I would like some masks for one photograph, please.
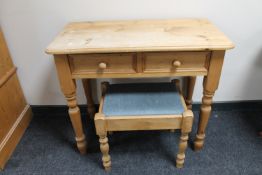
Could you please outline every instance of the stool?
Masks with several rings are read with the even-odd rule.
[[[101,83],[102,95],[98,112],[95,116],[95,122],[96,132],[99,137],[100,147],[102,154],[103,165],[106,171],[111,170],[111,161],[109,153],[109,148],[107,134],[108,132],[117,131],[148,130],[160,130],[181,129],[181,134],[178,153],[176,160],[176,168],[182,168],[184,163],[186,146],[187,148],[188,135],[191,131],[193,120],[193,115],[192,111],[187,109],[185,102],[180,89],[178,80],[172,80],[172,82],[162,83],[148,83],[126,84],[110,84],[106,82]]]

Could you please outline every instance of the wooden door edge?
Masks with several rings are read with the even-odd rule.
[[[32,111],[30,105],[26,105],[24,109],[19,116],[6,136],[0,144],[0,170],[3,170],[7,162],[11,156],[16,147],[24,133],[28,126],[32,118]]]

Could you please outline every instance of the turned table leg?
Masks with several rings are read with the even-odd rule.
[[[87,102],[87,110],[90,117],[93,118],[95,113],[95,109],[94,102],[92,96],[91,84],[91,80],[89,79],[82,79],[82,82],[86,98]]]
[[[86,143],[85,136],[83,130],[81,116],[79,107],[77,106],[76,95],[76,94],[69,95],[65,94],[65,98],[66,97],[69,109],[69,113],[70,119],[72,123],[76,137],[75,135],[75,139],[77,143],[78,150],[79,150],[81,154],[85,154],[86,152]]]
[[[75,141],[76,139],[78,149],[81,154],[85,154],[86,152],[86,144],[85,135],[83,131],[83,129],[80,111],[78,105],[77,107],[76,94],[76,85],[75,80],[72,79],[69,65],[67,56],[65,55],[55,55],[55,62],[59,79],[62,92],[64,93],[69,109],[69,114],[75,134]]]
[[[186,102],[187,108],[192,110],[192,102],[193,104],[192,98],[195,85],[196,79],[196,77],[186,77],[187,81],[187,87],[186,98]]]
[[[202,149],[204,143],[205,135],[205,130],[207,126],[209,118],[211,114],[211,108],[212,100],[214,93],[215,92],[210,92],[204,91],[203,95],[201,108],[200,111],[200,116],[198,125],[198,129],[195,142],[194,141],[195,150],[199,150]]]
[[[220,77],[223,64],[224,57],[225,51],[212,51],[211,57],[210,58],[210,62],[207,76],[204,77],[203,86],[203,94],[199,120],[197,133],[196,138],[194,143],[194,147],[196,151],[202,149],[202,148],[204,144],[205,134],[205,130],[207,126],[208,122],[211,112],[212,99],[216,90],[218,87]]]

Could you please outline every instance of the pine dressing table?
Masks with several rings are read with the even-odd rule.
[[[54,55],[54,58],[62,92],[63,92],[67,101],[69,109],[69,114],[76,136],[77,147],[82,154],[86,153],[86,144],[85,135],[83,131],[79,108],[76,99],[76,79],[82,79],[87,99],[88,109],[88,113],[94,113],[94,104],[91,96],[90,79],[105,78],[139,78],[168,77],[183,76],[188,78],[188,84],[186,102],[189,107],[192,105],[192,97],[196,76],[204,76],[203,83],[203,95],[198,128],[194,144],[195,150],[199,150],[203,147],[205,136],[205,131],[211,111],[212,98],[218,86],[224,58],[225,51],[234,47],[233,43],[220,31],[206,19],[176,19],[174,20],[146,20],[124,21],[88,22],[77,22],[68,24],[47,48],[46,53]]]

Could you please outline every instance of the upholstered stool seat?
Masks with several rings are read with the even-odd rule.
[[[107,88],[104,100],[103,113],[106,116],[123,116],[146,115],[160,115],[179,114],[183,114],[184,110],[177,87],[170,83],[144,83],[140,84],[112,84]]]
[[[99,138],[101,151],[103,154],[103,164],[106,170],[109,170],[111,166],[111,160],[109,154],[109,147],[108,143],[107,132],[112,131],[151,130],[176,129],[181,129],[181,135],[179,147],[179,151],[176,162],[179,169],[183,166],[185,155],[185,150],[187,146],[188,134],[191,130],[192,127],[193,115],[192,111],[188,110],[180,90],[178,80],[170,83],[148,83],[126,84],[116,84],[102,83],[102,96],[100,104],[99,111],[95,116],[95,121],[96,131]]]

